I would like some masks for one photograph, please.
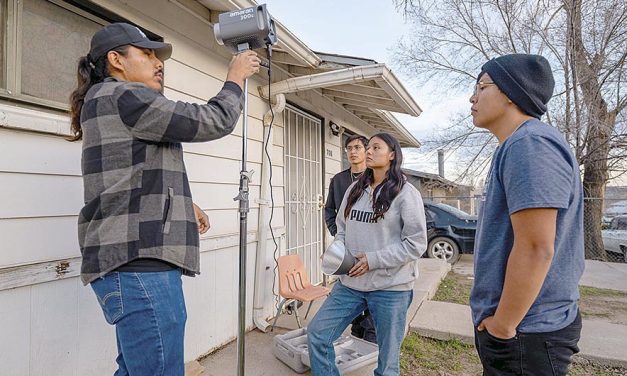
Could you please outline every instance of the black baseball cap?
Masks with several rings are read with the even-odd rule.
[[[91,40],[89,55],[90,62],[94,62],[114,48],[126,45],[131,45],[140,48],[145,48],[154,50],[156,56],[162,61],[166,60],[171,57],[172,48],[171,44],[160,42],[150,40],[140,29],[135,26],[125,23],[114,23],[104,27],[95,33]]]

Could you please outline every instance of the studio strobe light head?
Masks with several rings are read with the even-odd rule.
[[[219,44],[223,45],[235,53],[240,52],[246,49],[257,49],[276,44],[277,39],[274,22],[268,12],[265,4],[236,11],[223,13],[219,15],[219,22],[214,25],[214,34]]]

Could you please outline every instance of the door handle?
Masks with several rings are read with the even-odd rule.
[[[322,194],[318,194],[318,209],[321,210],[325,207],[325,205],[324,198]]]

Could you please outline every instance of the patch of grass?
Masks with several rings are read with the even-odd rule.
[[[464,343],[458,340],[441,341],[419,336],[420,335],[412,334],[405,338],[401,350],[401,367],[403,375],[432,374],[456,374],[463,371],[465,372],[474,367],[476,372],[471,374],[475,374],[480,371],[480,362],[476,354],[473,346]]]
[[[427,376],[478,376],[482,374],[482,367],[474,346],[466,344],[458,340],[441,341],[420,336],[416,334],[410,334],[405,338],[401,350],[401,376],[412,376],[416,375]],[[582,358],[576,358],[569,371],[569,376],[627,376],[627,368],[619,367],[602,366]]]
[[[594,364],[590,361],[579,358],[578,362],[574,362],[571,366],[569,370],[569,376],[587,376],[591,375],[600,376],[623,376],[627,374],[627,369],[620,367],[615,367],[605,366]]]
[[[473,280],[467,276],[459,274],[453,272],[449,272],[440,285],[433,300],[468,305],[469,303],[470,290],[472,286]],[[582,300],[589,298],[598,298],[602,297],[615,298],[627,298],[627,293],[621,291],[608,289],[598,288],[586,286],[580,286],[579,289]]]
[[[401,375],[439,376],[443,375],[458,376],[473,376],[482,374],[482,367],[474,347],[457,340],[445,341],[435,340],[411,334],[404,341],[401,352]],[[627,293],[615,290],[580,286],[580,310],[584,317],[599,319],[619,324],[627,325]],[[470,292],[474,279],[450,271],[440,285],[433,300],[468,305]],[[627,376],[627,368],[601,366],[579,358],[577,362],[572,364],[569,372],[569,376],[586,376],[590,375],[609,376]]]
[[[597,296],[620,297],[627,297],[627,293],[621,291],[608,289],[597,288],[586,286],[580,286],[579,288],[580,294],[582,298],[587,297]]]
[[[581,310],[581,314],[583,318],[589,318],[594,317],[598,318],[609,319],[612,317],[611,313],[604,312],[600,313],[588,312],[584,310]]]
[[[582,317],[589,318],[599,319],[617,324],[627,325],[627,293],[615,290],[595,288],[586,286],[579,286],[581,298],[579,304]]]
[[[470,290],[472,286],[473,280],[467,276],[459,274],[450,271],[441,283],[433,299],[433,300],[438,301],[449,302],[458,304],[469,305]]]

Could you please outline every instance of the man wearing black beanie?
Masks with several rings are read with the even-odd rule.
[[[483,65],[470,100],[474,126],[488,130],[497,137],[499,144],[493,156],[489,173],[485,181],[475,244],[475,279],[470,301],[475,329],[475,343],[484,368],[484,375],[512,375],[529,374],[566,375],[573,354],[577,353],[581,329],[581,318],[578,307],[578,283],[584,269],[583,224],[583,193],[578,162],[562,134],[555,128],[540,121],[554,90],[553,74],[547,60],[539,55],[514,54],[495,58]]]

